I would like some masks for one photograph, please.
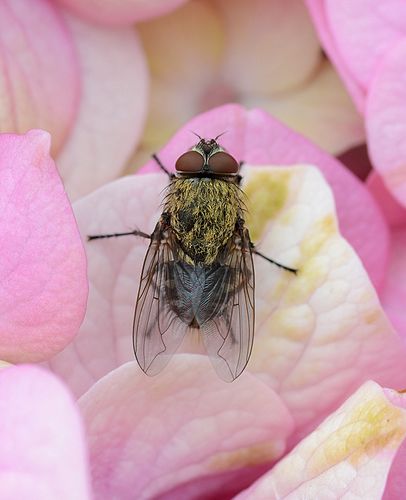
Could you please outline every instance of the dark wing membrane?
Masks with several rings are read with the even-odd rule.
[[[254,299],[254,287],[255,279],[249,234],[247,229],[242,228],[240,232],[236,232],[230,239],[219,265],[207,268],[205,284],[205,292],[202,297],[202,301],[195,312],[205,346],[214,367],[220,377],[226,381],[231,382],[240,375],[246,366],[251,354],[253,343],[255,318]]]
[[[144,261],[136,305],[133,326],[133,345],[136,358],[143,371],[149,375],[155,375],[163,369],[179,346],[193,318],[193,313],[190,307],[181,303],[182,297],[188,294],[182,294],[183,281],[182,266],[177,263],[175,239],[172,230],[159,221],[151,237],[151,242]]]

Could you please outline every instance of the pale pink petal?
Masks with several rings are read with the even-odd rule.
[[[14,362],[44,360],[62,349],[70,342],[80,326],[85,312],[87,295],[86,261],[84,251],[70,205],[54,163],[49,155],[50,137],[45,131],[33,130],[22,136],[7,134],[0,135],[0,205],[0,239],[1,243],[0,292],[0,358]]]
[[[272,98],[268,99],[255,95],[248,95],[241,101],[249,107],[256,106],[267,111],[285,124],[314,142],[327,151],[335,155],[353,146],[363,142],[365,137],[364,125],[360,115],[356,111],[351,100],[337,74],[328,61],[321,63],[310,81],[293,92],[284,93],[278,99]]]
[[[28,0],[5,0],[0,3],[0,115],[1,131],[22,133],[34,127],[46,129],[53,135],[53,151],[57,152],[61,147],[70,129],[77,112],[80,89],[79,71],[73,41],[60,14],[50,1],[42,0],[32,1]]]
[[[78,401],[86,423],[94,490],[97,498],[133,499],[136,491],[138,498],[151,498],[197,479],[205,479],[198,487],[207,495],[211,487],[211,477],[227,473],[233,492],[238,491],[249,480],[249,469],[273,462],[284,453],[286,439],[292,428],[292,421],[282,402],[267,386],[247,373],[232,384],[227,384],[217,378],[205,356],[189,355],[175,355],[166,372],[152,379],[143,374],[135,362],[125,364],[102,379]],[[178,489],[176,498],[187,498]]]
[[[175,9],[179,6],[187,2],[187,0],[120,0],[118,3],[117,0],[87,0],[84,2],[81,0],[58,0],[58,2],[70,8],[76,14],[93,23],[98,23],[109,26],[120,25],[130,25],[135,22],[147,20],[154,17],[161,16]]]
[[[307,11],[301,0],[255,0],[247,2],[246,0],[233,0],[232,9],[228,0],[216,0],[215,4],[223,23],[226,42],[222,67],[225,82],[239,94],[244,93],[250,95],[259,93],[264,97],[269,96],[276,92],[284,92],[299,88],[311,78],[319,65],[321,53],[319,44]]]
[[[362,498],[372,500],[382,498],[388,474],[395,455],[406,435],[406,396],[395,391],[384,389],[374,382],[367,382],[334,413],[330,416],[311,434],[306,438],[268,473],[259,480],[250,488],[236,497],[236,499],[262,500],[308,498],[336,498],[345,499]]]
[[[0,370],[0,489],[0,498],[5,499],[31,500],[36,499],[82,500],[90,499],[89,475],[83,430],[77,407],[67,390],[55,377],[39,368],[27,365],[7,368]]]
[[[395,328],[406,342],[406,316],[405,312],[406,296],[406,230],[404,227],[393,231],[391,237],[391,250],[389,256],[389,263],[385,280],[380,295],[383,307],[391,320]]]
[[[379,172],[389,190],[402,205],[406,207],[406,143],[405,139],[406,129],[406,35],[404,40],[395,47],[391,49],[372,82],[369,91],[366,110],[366,122],[369,150],[373,164]]]
[[[359,111],[363,111],[365,103],[365,91],[361,86],[354,78],[347,65],[347,62],[344,56],[338,49],[337,44],[330,27],[329,21],[327,17],[325,0],[304,0],[307,6],[311,15],[319,37],[324,49],[339,73],[353,100]]]
[[[372,194],[377,202],[390,227],[397,228],[406,225],[406,208],[399,203],[388,190],[380,176],[376,171],[372,171],[368,177],[366,184],[369,190]]]
[[[143,128],[147,105],[147,86],[148,78],[145,58],[136,33],[130,28],[122,29],[104,28],[87,24],[69,16],[65,17],[76,43],[82,68],[82,95],[79,112],[74,128],[57,161],[70,197],[74,199],[92,190],[105,182],[118,176],[138,141]]]
[[[309,163],[319,167],[333,190],[340,224],[340,230],[353,246],[362,260],[375,286],[379,286],[384,277],[388,246],[388,229],[384,219],[375,201],[364,185],[336,160],[300,135],[294,132],[260,109],[246,110],[238,105],[230,104],[199,115],[183,126],[158,154],[168,169],[173,170],[176,159],[196,142],[191,130],[203,136],[212,137],[223,132],[227,132],[221,139],[222,144],[240,160],[253,164],[291,165],[297,163]],[[145,171],[157,171],[157,166],[152,159],[145,167]],[[370,239],[370,234],[379,235],[379,238]]]
[[[372,377],[386,385],[401,386],[406,383],[406,374],[402,369],[406,355],[406,347],[392,329],[383,311],[376,294],[358,257],[350,246],[339,234],[332,195],[319,171],[308,166],[279,169],[247,169],[244,188],[249,200],[246,221],[255,242],[259,240],[261,251],[277,261],[300,269],[297,277],[281,271],[264,260],[256,259],[257,286],[256,291],[256,337],[249,369],[262,377],[281,395],[295,418],[296,428],[294,440],[303,435],[350,394],[362,382]]]

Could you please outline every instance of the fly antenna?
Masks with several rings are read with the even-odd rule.
[[[216,136],[214,140],[217,142],[217,139],[226,134],[227,133],[228,133],[227,129],[226,131],[224,131],[218,135]]]
[[[190,130],[189,132],[193,134],[201,140],[203,140],[203,139],[200,135],[195,132]]]

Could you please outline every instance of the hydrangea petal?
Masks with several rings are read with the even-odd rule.
[[[215,5],[220,13],[227,42],[222,69],[224,80],[239,93],[270,95],[276,92],[287,92],[304,84],[316,70],[320,60],[320,47],[306,8],[300,0],[289,0],[282,2],[278,0],[255,0],[248,2],[244,0],[234,0],[232,9],[227,0],[216,0]],[[247,40],[255,40],[255,57],[253,57],[253,45]]]
[[[2,69],[0,76],[0,97],[1,101],[0,114],[1,130],[5,132],[25,132],[31,128],[36,127],[45,129],[52,133],[53,141],[53,151],[57,152],[61,147],[70,129],[78,108],[80,88],[79,71],[73,41],[61,16],[51,2],[44,0],[33,1],[27,0],[12,1],[6,0],[0,3],[0,62]]]
[[[1,442],[0,453],[0,498],[5,499],[14,499],[25,500],[34,499],[86,500],[91,498],[86,450],[81,420],[76,405],[64,386],[52,375],[35,366],[23,365],[16,367],[11,367],[0,370],[0,438]]]
[[[375,171],[372,171],[368,177],[366,183],[369,190],[372,193],[388,223],[391,228],[397,228],[406,225],[406,208],[399,203],[392,195],[387,188],[379,174]]]
[[[406,434],[405,395],[391,390],[385,390],[373,382],[367,382],[313,432],[300,443],[269,472],[248,489],[235,498],[239,500],[248,499],[253,500],[289,498],[338,498],[343,499],[360,498],[377,499],[382,498],[388,473],[395,455]]]
[[[390,50],[370,86],[366,110],[366,122],[369,150],[373,164],[380,174],[389,190],[402,205],[406,207],[406,147],[404,139],[406,132],[406,38]]]
[[[54,163],[49,155],[50,137],[47,132],[34,130],[22,136],[7,134],[0,135],[0,189],[1,193],[0,228],[1,235],[0,304],[0,358],[12,362],[44,360],[64,348],[76,333],[85,313],[87,294],[86,259],[73,214]]]
[[[362,120],[355,110],[352,102],[337,74],[328,61],[321,64],[309,83],[293,92],[284,94],[277,99],[263,99],[253,95],[243,100],[248,107],[257,106],[267,111],[285,124],[319,145],[325,150],[335,155],[351,147],[364,141],[365,136],[364,125]]]
[[[406,343],[406,319],[405,314],[406,292],[406,255],[405,251],[406,245],[406,230],[404,227],[393,231],[392,236],[391,251],[389,257],[389,263],[385,282],[380,293],[380,297],[384,308],[395,328]]]
[[[147,105],[147,84],[148,78],[145,58],[138,38],[133,29],[120,29],[105,28],[89,25],[69,16],[65,17],[74,37],[78,50],[82,68],[82,97],[78,116],[73,130],[58,159],[58,165],[72,200],[89,192],[105,182],[116,177],[122,169],[137,143],[143,128]]]
[[[357,82],[366,90],[377,68],[388,49],[406,34],[406,3],[402,0],[387,0],[383,3],[372,0],[355,0],[338,2],[334,0],[325,0],[325,5],[327,20],[336,43],[338,51],[342,54],[351,73]]]
[[[190,133],[191,129],[202,136],[212,137],[223,132],[227,132],[221,139],[222,144],[238,159],[253,164],[291,165],[297,163],[306,163],[317,165],[321,170],[332,188],[334,193],[341,230],[360,256],[375,286],[379,286],[384,277],[388,246],[388,228],[377,204],[364,185],[336,160],[300,135],[287,128],[264,111],[257,109],[247,110],[233,103],[215,109],[197,116],[182,127],[159,153],[160,158],[171,171],[177,158],[195,143],[195,137]],[[152,159],[142,171],[157,171],[157,166]],[[372,241],[370,233],[380,236]]]
[[[300,269],[296,277],[257,259],[255,273],[263,278],[257,282],[257,317],[256,338],[249,370],[257,373],[281,394],[296,421],[296,438],[344,399],[362,382],[372,377],[386,385],[401,385],[406,383],[406,375],[398,368],[403,365],[406,354],[406,347],[392,329],[383,311],[376,294],[358,257],[350,246],[339,234],[332,195],[319,172],[311,167],[294,167],[281,169],[247,169],[244,190],[248,197],[247,225],[255,241],[259,241],[261,251],[279,262]],[[275,200],[267,205],[260,200]],[[262,204],[263,208],[256,211],[254,206]]]
[[[103,498],[118,497],[123,500],[133,498],[136,490],[138,498],[153,498],[182,484],[204,477],[209,481],[209,477],[234,471],[233,479],[235,492],[245,483],[243,469],[274,461],[284,452],[286,439],[292,428],[292,421],[282,402],[266,385],[246,373],[232,384],[226,384],[215,376],[206,357],[190,355],[175,355],[167,372],[151,379],[143,374],[135,362],[125,364],[102,379],[78,401],[85,420],[89,443],[93,485],[96,496]],[[184,498],[178,490],[178,498]]]
[[[130,25],[135,22],[147,20],[151,18],[161,16],[175,9],[188,0],[120,0],[120,3],[115,0],[87,0],[84,2],[81,0],[57,0],[62,4],[70,8],[76,14],[93,23],[98,23],[109,26]]]
[[[362,112],[364,108],[365,100],[365,90],[354,78],[348,67],[344,55],[338,50],[336,41],[331,31],[327,15],[325,0],[304,0],[307,6],[311,15],[320,40],[324,49],[340,75],[352,98],[358,110]]]

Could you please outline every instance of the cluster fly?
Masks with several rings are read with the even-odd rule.
[[[258,255],[285,270],[294,273],[298,270],[283,265],[261,254],[252,243],[243,219],[244,207],[240,185],[242,178],[239,174],[240,164],[218,144],[217,139],[204,139],[199,136],[199,142],[190,150],[180,156],[175,163],[176,174],[170,173],[155,154],[153,156],[158,165],[169,177],[170,181],[164,201],[163,212],[151,236],[136,229],[132,232],[88,236],[89,240],[131,235],[147,238],[150,242],[145,258],[136,302],[133,326],[133,345],[136,358],[142,370],[149,375],[156,375],[164,368],[181,343],[186,333],[191,330],[198,330],[208,354],[219,376],[229,383],[239,376],[247,365],[252,351],[255,319],[253,253]]]

